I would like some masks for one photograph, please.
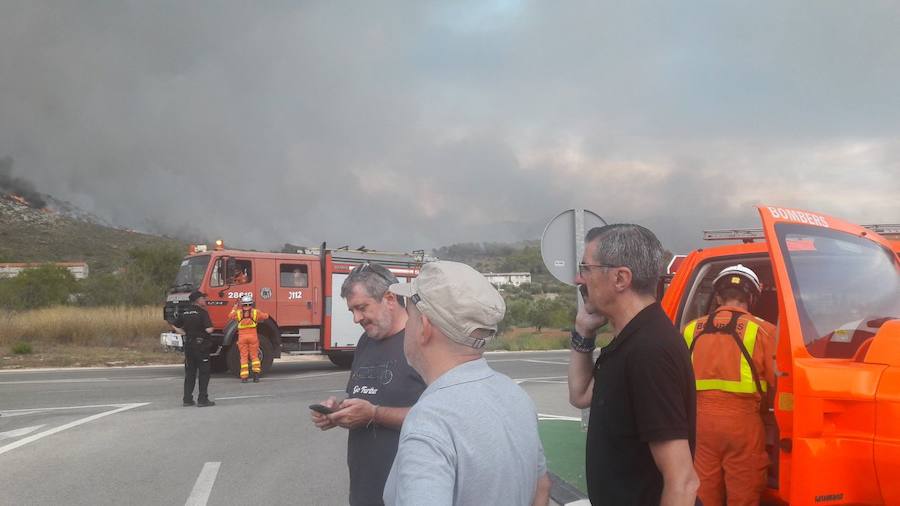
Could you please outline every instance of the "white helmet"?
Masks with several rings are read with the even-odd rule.
[[[738,288],[755,297],[759,297],[762,290],[761,284],[757,275],[750,269],[740,264],[724,268],[713,282],[714,291],[718,291],[729,286]]]
[[[253,294],[245,294],[241,296],[240,301],[242,305],[250,305],[254,304]]]

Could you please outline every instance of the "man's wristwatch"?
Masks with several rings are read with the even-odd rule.
[[[584,353],[592,353],[596,347],[596,337],[590,337],[590,338],[582,336],[573,328],[571,335],[571,349],[577,352]]]

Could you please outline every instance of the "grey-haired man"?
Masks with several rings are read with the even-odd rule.
[[[455,262],[437,261],[425,265],[417,278],[406,284],[391,285],[390,291],[407,299],[407,329],[404,351],[411,366],[423,376],[428,387],[410,411],[402,427],[398,452],[384,490],[385,503],[389,505],[463,505],[480,504],[522,506],[548,503],[550,483],[542,447],[538,434],[536,409],[527,394],[509,378],[491,369],[483,357],[484,346],[495,334],[505,312],[505,302],[488,280],[469,266]]]
[[[346,391],[348,398],[339,403],[334,397],[320,403],[335,410],[333,414],[325,415],[311,411],[311,417],[315,425],[322,430],[340,427],[348,429],[348,452],[347,457],[350,479],[349,503],[353,506],[381,505],[384,484],[396,453],[400,428],[410,409],[425,388],[422,378],[408,365],[403,353],[404,333],[407,317],[401,301],[392,293],[388,292],[388,286],[399,281],[387,268],[376,264],[365,264],[353,270],[342,285],[341,293],[354,317],[354,322],[362,326],[365,331],[358,342]]]

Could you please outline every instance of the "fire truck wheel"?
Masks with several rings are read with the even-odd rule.
[[[335,353],[329,354],[329,358],[332,362],[336,366],[343,369],[347,369],[351,368],[352,363],[353,359],[353,352],[342,352],[340,353]]]

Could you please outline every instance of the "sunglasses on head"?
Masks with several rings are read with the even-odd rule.
[[[388,283],[390,285],[399,282],[395,279],[392,279],[385,274],[379,270],[376,270],[370,263],[366,263],[358,267],[358,272],[361,273],[367,272],[371,272]]]

